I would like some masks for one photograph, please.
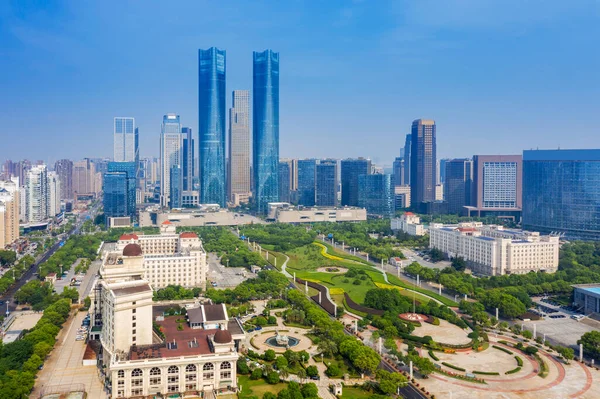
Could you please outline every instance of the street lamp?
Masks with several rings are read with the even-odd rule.
[[[9,300],[7,300],[6,303],[6,315],[8,318],[9,314]]]

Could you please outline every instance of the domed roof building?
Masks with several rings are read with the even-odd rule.
[[[138,256],[142,256],[143,254],[142,249],[139,244],[132,243],[127,245],[126,245],[123,250],[123,256],[127,256],[131,257]]]

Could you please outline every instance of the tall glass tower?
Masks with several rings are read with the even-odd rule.
[[[205,204],[218,204],[223,208],[226,204],[226,171],[225,152],[226,108],[226,52],[213,47],[206,50],[199,49],[199,95],[198,99],[199,111],[200,181],[200,203]]]
[[[410,167],[411,205],[418,206],[422,202],[434,202],[437,176],[436,167],[436,126],[433,120],[418,119],[412,122],[411,152],[410,157]]]
[[[181,132],[181,125],[179,115],[173,114],[168,114],[163,116],[163,123],[161,127],[160,145],[161,165],[160,177],[161,181],[161,206],[165,207],[170,206],[171,201],[170,196],[172,190],[171,186],[173,183],[171,180],[171,169],[175,166],[181,167],[183,164],[183,136]],[[183,191],[183,178],[176,180],[175,184],[181,184],[181,187],[177,187],[177,192]]]
[[[263,52],[253,52],[253,153],[254,195],[258,213],[266,213],[268,202],[279,202],[278,183],[279,149],[279,54],[268,49]]]

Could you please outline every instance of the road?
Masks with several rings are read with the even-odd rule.
[[[0,300],[4,302],[8,301],[8,307],[2,306],[3,311],[13,312],[16,308],[13,298],[16,292],[27,282],[32,279],[39,269],[40,265],[48,260],[60,247],[60,243],[67,240],[72,235],[79,234],[81,226],[88,216],[89,216],[93,219],[98,209],[98,204],[95,207],[79,216],[72,230],[68,232],[65,236],[49,249],[24,273],[22,277],[1,296]]]
[[[408,399],[427,399],[427,396],[417,389],[416,387],[409,383],[404,387],[400,387],[399,391],[402,397]],[[379,366],[380,368],[393,373],[399,372],[395,368],[386,362],[387,361],[382,360]]]

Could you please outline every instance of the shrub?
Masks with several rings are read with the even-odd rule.
[[[266,376],[266,381],[270,384],[277,384],[279,381],[280,380],[279,375],[277,372],[273,371]]]
[[[504,373],[508,375],[509,374],[513,374],[519,372],[521,369],[521,367],[517,367],[514,369],[510,370]]]
[[[520,367],[524,366],[523,365],[523,361],[519,356],[515,356],[515,360],[517,361],[517,365]]]
[[[477,371],[473,371],[474,374],[487,375],[499,375],[499,373],[497,372],[491,372]]]
[[[442,362],[443,365],[447,367],[451,368],[455,370],[464,372],[466,371],[465,369],[451,364],[446,362]]]
[[[262,369],[258,368],[257,368],[253,370],[250,377],[251,380],[257,380],[263,377],[263,373]]]
[[[434,354],[432,350],[429,350],[428,352],[429,356],[435,360],[435,361],[439,361],[439,358]]]
[[[507,349],[496,345],[492,345],[493,348],[500,350],[510,355],[511,354],[513,353],[511,351]]]

